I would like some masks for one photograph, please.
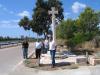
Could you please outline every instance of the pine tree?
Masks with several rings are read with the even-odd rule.
[[[51,22],[51,15],[48,14],[48,11],[51,10],[51,7],[56,7],[56,9],[57,9],[59,14],[56,15],[56,17],[59,21],[63,20],[64,16],[63,18],[63,12],[62,3],[58,0],[46,0],[48,1],[42,0],[37,0],[36,5],[37,6],[33,9],[32,20],[29,20],[28,18],[28,24],[27,24],[27,20],[24,19],[24,18],[20,20],[19,25],[24,27],[25,30],[26,25],[32,29],[32,31],[38,33],[40,35],[47,33],[48,33],[48,29],[50,28]],[[25,21],[26,23],[26,24],[24,23]]]

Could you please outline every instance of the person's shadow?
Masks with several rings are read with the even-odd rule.
[[[68,62],[59,62],[61,63],[56,63],[56,66],[59,67],[64,66],[68,66],[72,64]]]

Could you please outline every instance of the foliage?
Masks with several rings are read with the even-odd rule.
[[[37,0],[36,7],[33,11],[34,12],[32,16],[32,19],[30,24],[32,29],[32,31],[34,31],[41,35],[44,31],[47,31],[48,27],[47,26],[47,22],[49,21],[47,21],[49,17],[48,16],[48,12],[47,7],[46,9],[47,3],[45,2],[42,1],[44,0]]]
[[[99,24],[100,22],[100,11],[96,13],[98,14],[97,15],[99,19]]]
[[[100,15],[100,14],[91,9],[92,8],[87,7],[80,15],[78,18],[79,19],[74,20],[68,19],[67,20],[62,22],[57,28],[57,37],[62,39],[66,39],[67,41],[67,45],[72,48],[73,48],[77,45],[86,41],[92,40],[95,36],[99,35],[100,31],[99,28],[98,24],[99,26],[100,21],[100,17],[97,16]]]
[[[63,15],[63,10],[62,5],[63,5],[61,1],[59,0],[48,0],[48,9],[51,10],[51,7],[55,7],[57,9],[58,13],[57,15],[56,13],[56,17],[59,21],[63,20],[64,16]]]
[[[28,27],[29,28],[33,30],[31,31],[38,33],[40,35],[41,35],[46,32],[47,34],[48,32],[49,27],[50,29],[51,21],[51,15],[48,14],[48,11],[51,10],[51,7],[56,7],[57,11],[58,9],[59,14],[56,15],[57,18],[60,22],[63,18],[63,12],[62,3],[58,0],[46,0],[48,1],[41,0],[37,0],[36,5],[36,6],[33,10],[32,19],[30,20],[26,17],[24,17],[24,18],[20,20],[19,25],[22,26],[26,31]]]
[[[84,12],[82,12],[76,22],[78,22],[76,23],[79,27],[81,31],[80,31],[85,33],[85,32],[91,33],[92,31],[94,31],[98,29],[97,25],[99,24],[98,17],[97,13],[94,12],[95,11],[88,7],[84,10]],[[78,24],[77,23],[78,23]]]
[[[20,20],[19,25],[21,26],[19,27],[23,27],[25,30],[29,30],[30,28],[29,24],[29,20],[27,16],[24,16],[24,18]]]
[[[15,41],[22,40],[19,38],[13,38],[6,36],[8,37],[4,37],[0,36],[0,42],[9,41]]]
[[[74,35],[75,30],[76,32],[76,27],[74,21],[71,19],[66,20],[68,21],[63,21],[57,28],[57,32],[56,30],[57,34],[57,38],[68,39],[68,38],[72,38]]]

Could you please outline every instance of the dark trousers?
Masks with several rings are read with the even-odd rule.
[[[56,50],[50,50],[51,57],[52,61],[52,66],[55,66],[55,54]]]
[[[41,54],[41,49],[36,49],[35,56],[36,54],[36,58],[40,58]]]
[[[45,54],[47,53],[48,49],[49,48],[44,48],[43,50],[42,48],[42,53]]]
[[[28,58],[28,48],[23,48],[23,58],[26,59]]]

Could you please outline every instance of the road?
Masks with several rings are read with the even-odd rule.
[[[20,46],[15,46],[17,47],[12,47],[8,48],[0,49],[0,75],[8,75],[8,73],[12,71],[13,69],[14,71],[14,68],[18,66],[18,65],[22,63],[23,60],[22,55],[22,47]],[[29,53],[28,51],[29,55],[34,49],[34,45],[32,42],[29,46]]]

